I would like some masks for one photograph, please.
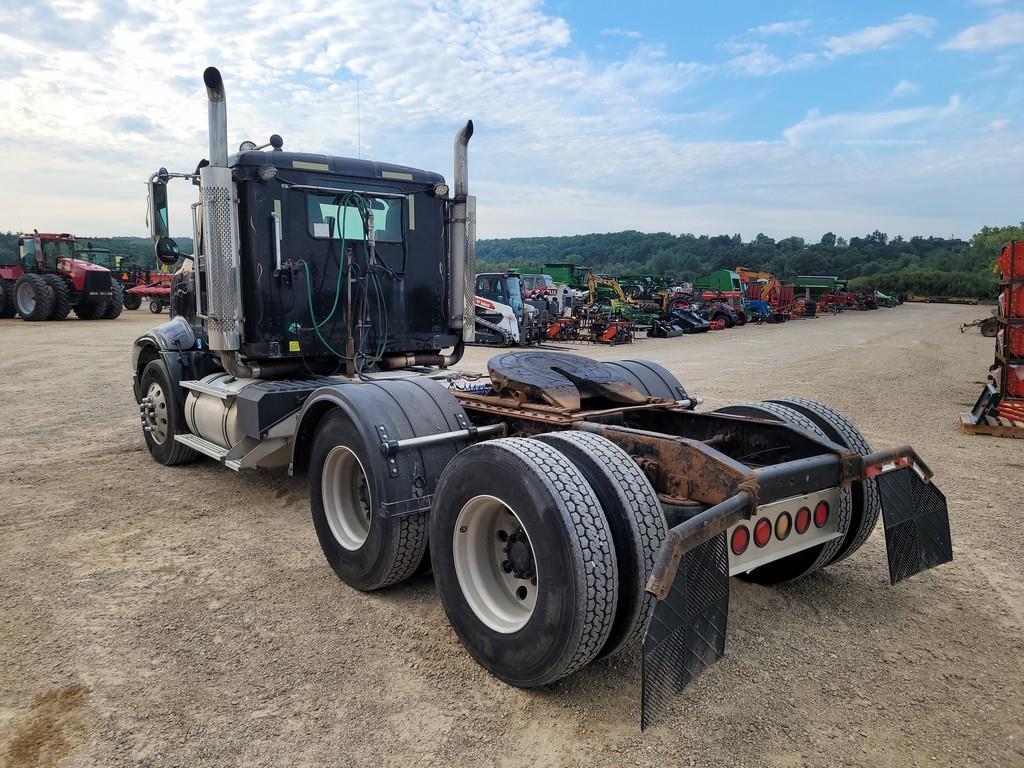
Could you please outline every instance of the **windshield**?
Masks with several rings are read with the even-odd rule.
[[[523,309],[523,301],[519,278],[501,275],[478,275],[476,285],[476,296],[507,305],[517,311]]]
[[[360,210],[354,205],[342,205],[344,197],[340,198],[327,194],[307,194],[307,205],[310,236],[319,239],[341,239],[343,235],[346,240],[366,240]],[[403,199],[368,198],[373,215],[373,224],[375,240],[379,242],[403,242]]]

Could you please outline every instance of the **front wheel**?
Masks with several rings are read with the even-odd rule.
[[[611,530],[596,494],[579,470],[559,451],[534,439],[504,438],[469,446],[448,463],[437,485],[430,522],[431,550],[435,581],[448,619],[468,652],[495,676],[516,687],[531,687],[551,683],[574,672],[593,660],[606,645],[615,620],[618,596],[618,569]]]
[[[101,318],[111,320],[119,317],[124,308],[124,297],[122,285],[118,282],[113,282],[111,286],[111,297],[106,306]]]
[[[176,441],[174,435],[188,433],[185,423],[183,404],[179,402],[166,366],[162,360],[153,360],[144,367],[140,382],[141,393],[140,412],[147,446],[153,458],[167,467],[194,461],[199,456],[194,450]]]

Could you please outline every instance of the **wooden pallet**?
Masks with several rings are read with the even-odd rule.
[[[1000,417],[986,416],[975,423],[971,413],[960,413],[960,419],[961,427],[964,432],[975,434],[984,434],[996,436],[1024,439],[1024,422],[1016,421]]]

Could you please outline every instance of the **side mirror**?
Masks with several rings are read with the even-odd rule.
[[[175,264],[181,256],[176,241],[168,236],[161,236],[156,243],[156,257],[161,263],[169,266]]]
[[[148,215],[151,239],[155,241],[169,237],[168,208],[168,197],[166,181],[159,178],[148,181],[149,195],[149,206]]]

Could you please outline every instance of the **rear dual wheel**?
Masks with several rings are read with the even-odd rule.
[[[318,428],[311,451],[308,478],[313,522],[322,551],[335,573],[349,586],[362,591],[376,590],[405,580],[414,573],[422,561],[427,545],[427,515],[423,513],[396,516],[382,515],[381,496],[374,467],[381,455],[372,451],[348,416],[338,409],[324,417]]]
[[[498,678],[522,688],[543,685],[571,674],[592,660],[613,655],[641,638],[652,603],[644,590],[656,554],[666,535],[666,523],[657,497],[645,476],[625,452],[601,436],[572,431],[543,435],[536,439],[511,438],[480,443],[464,450],[446,468],[437,487],[431,521],[431,545],[435,578],[448,619],[471,655]]]
[[[611,635],[618,601],[619,575],[610,525],[593,490],[573,463],[552,447],[533,439],[505,438],[473,445],[459,453],[447,466],[438,482],[430,523],[432,562],[436,584],[448,619],[467,650],[481,665],[506,682],[519,687],[543,686],[578,670],[599,655]]]

